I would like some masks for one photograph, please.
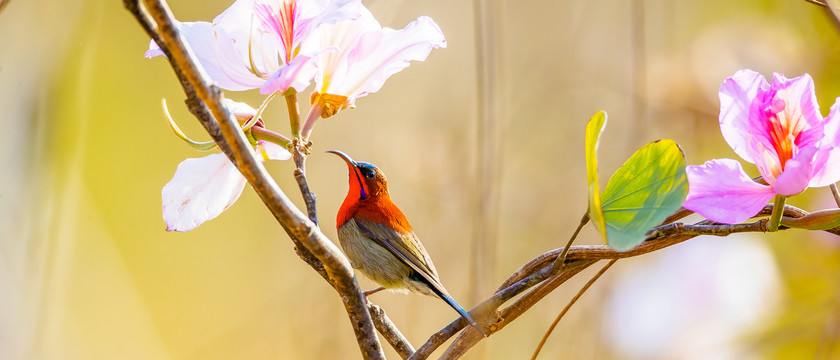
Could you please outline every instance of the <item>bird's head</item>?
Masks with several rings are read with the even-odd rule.
[[[347,198],[349,200],[359,201],[377,197],[388,194],[387,180],[383,172],[377,167],[371,163],[356,161],[346,154],[340,151],[335,150],[326,151],[340,157],[346,162],[349,172],[349,192]]]

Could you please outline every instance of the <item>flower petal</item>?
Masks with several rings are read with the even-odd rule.
[[[299,92],[303,91],[310,83],[315,74],[315,68],[311,57],[300,55],[291,60],[292,61],[275,72],[267,79],[260,89],[260,94],[269,94],[277,91],[282,93],[292,87]]]
[[[820,148],[814,161],[814,172],[811,180],[809,184],[810,187],[822,187],[840,181],[840,98],[837,98],[834,105],[831,108],[830,113],[824,123],[824,136],[820,143]]]
[[[244,188],[246,180],[224,154],[219,153],[197,158],[187,159],[180,163],[172,179],[164,187],[162,191],[163,209],[163,217],[167,225],[167,231],[188,231],[211,219],[215,218],[236,201]]]
[[[790,196],[798,194],[805,190],[808,186],[811,177],[812,169],[812,165],[817,149],[815,146],[809,146],[799,151],[796,156],[785,163],[785,167],[783,171],[778,177],[773,185],[776,193],[785,196]]]
[[[250,66],[241,48],[244,41],[246,47],[248,38],[236,39],[225,32],[223,28],[218,27],[211,23],[200,21],[198,22],[181,22],[176,24],[180,29],[186,41],[207,75],[221,87],[228,90],[237,91],[252,89],[261,85],[263,81],[248,70]],[[143,55],[148,58],[164,54],[152,39],[149,50]]]
[[[235,101],[227,98],[223,98],[223,103],[228,110],[236,117],[246,120],[251,119],[256,114],[256,110],[252,107],[244,102]]]
[[[782,158],[779,167],[787,160],[796,154],[794,148],[800,149],[810,146],[816,146],[823,136],[823,119],[819,112],[819,107],[815,96],[813,80],[808,73],[790,80],[780,74],[775,74],[769,89],[760,89],[751,105],[749,117],[749,126],[746,133],[754,143],[773,153],[775,158]]]
[[[325,45],[338,47],[340,54],[322,54],[316,82],[319,93],[346,96],[351,105],[356,98],[378,91],[390,76],[409,66],[410,61],[424,61],[433,49],[446,47],[446,41],[440,29],[431,18],[421,17],[400,30],[386,28],[377,30],[378,24],[368,12],[364,12],[361,18],[352,22],[352,28],[348,29],[340,23],[335,26],[322,26],[326,40]],[[355,40],[351,40],[349,34],[359,34]]]
[[[262,140],[257,143],[262,148],[262,152],[268,157],[262,159],[263,161],[268,160],[287,160],[291,158],[291,153],[286,149],[281,146],[271,142]]]
[[[776,97],[786,102],[785,114],[790,122],[789,126],[794,129],[795,143],[801,149],[811,145],[816,145],[823,138],[823,124],[824,120],[820,113],[812,77],[806,73],[793,79],[789,79],[775,72],[771,86],[777,90]]]
[[[729,159],[715,159],[698,166],[687,166],[686,171],[689,183],[689,193],[683,206],[713,221],[729,224],[738,223],[756,215],[775,194],[771,187],[759,184],[753,181],[746,174],[737,160]]]
[[[720,109],[719,121],[723,137],[736,153],[751,164],[755,161],[749,151],[749,118],[751,103],[760,89],[770,87],[762,75],[751,70],[744,69],[737,72],[731,77],[726,79],[720,87],[719,94],[721,104]]]

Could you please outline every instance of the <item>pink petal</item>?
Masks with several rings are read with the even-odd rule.
[[[831,108],[829,116],[825,119],[823,131],[824,131],[824,136],[820,143],[820,148],[815,158],[812,178],[808,187],[823,187],[840,181],[840,98],[837,98],[834,105]]]
[[[144,53],[144,57],[150,59],[154,57],[164,55],[163,51],[160,48],[154,40],[150,40],[150,42],[149,49]]]
[[[823,138],[823,127],[824,119],[820,113],[819,106],[815,93],[813,80],[808,73],[792,79],[788,79],[784,76],[775,72],[771,86],[777,90],[776,97],[784,100],[787,104],[786,111],[787,115],[792,122],[791,126],[801,130],[797,134],[795,143],[800,149],[811,145],[815,145]]]
[[[738,223],[755,216],[775,194],[771,187],[759,184],[753,181],[746,174],[737,160],[729,159],[718,159],[709,161],[699,166],[688,166],[686,170],[689,186],[689,193],[683,206],[713,221],[729,224]]]
[[[778,177],[773,185],[775,192],[784,196],[790,196],[798,194],[805,190],[808,186],[811,177],[812,169],[812,163],[817,150],[816,146],[809,146],[800,150],[795,157],[786,162],[784,170]]]
[[[236,201],[243,190],[246,180],[224,154],[219,153],[197,158],[187,159],[180,163],[172,179],[164,187],[162,191],[163,209],[163,217],[167,225],[167,231],[188,231],[211,219],[215,218]]]
[[[421,17],[400,30],[386,28],[361,32],[354,30],[348,33],[360,33],[356,41],[348,41],[346,33],[336,33],[337,27],[329,28],[333,32],[327,35],[335,38],[330,43],[340,49],[341,55],[324,55],[331,60],[337,60],[332,64],[323,67],[316,79],[320,93],[325,93],[346,96],[351,104],[356,98],[378,91],[389,77],[407,67],[411,61],[424,61],[433,49],[446,47],[446,41],[440,29],[431,18]],[[364,15],[356,21],[358,27],[371,28],[374,23]]]
[[[752,139],[768,149],[774,149],[774,145],[778,140],[772,137],[773,130],[780,127],[780,122],[785,123],[795,138],[794,142],[799,149],[818,144],[823,135],[823,119],[819,112],[819,107],[816,99],[812,77],[807,74],[791,79],[786,78],[780,74],[775,74],[769,89],[760,89],[752,104],[750,112],[748,134]],[[775,108],[784,109],[780,115],[784,120],[768,117],[768,110],[776,112]]]
[[[267,79],[260,89],[260,94],[269,94],[277,91],[282,93],[290,88],[294,88],[298,92],[302,91],[308,86],[315,74],[316,70],[311,57],[299,55],[289,63],[278,70]]]
[[[760,88],[769,88],[769,85],[761,74],[745,69],[737,72],[731,77],[726,79],[721,86],[719,93],[721,105],[719,119],[722,135],[735,153],[747,161],[753,163],[754,161],[749,151],[749,117],[751,104]]]

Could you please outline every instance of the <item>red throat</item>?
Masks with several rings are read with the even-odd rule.
[[[337,229],[352,217],[358,207],[360,201],[363,197],[367,197],[368,190],[366,188],[366,184],[362,181],[363,178],[357,169],[352,164],[348,163],[349,177],[349,187],[348,192],[337,214]]]
[[[369,186],[365,183],[365,179],[354,166],[349,165],[350,170],[349,183],[349,191],[338,212],[336,222],[337,228],[353,218],[358,218],[361,220],[372,221],[389,225],[392,229],[403,232],[412,232],[412,227],[404,215],[400,210],[391,200],[387,191],[378,191],[372,193]]]

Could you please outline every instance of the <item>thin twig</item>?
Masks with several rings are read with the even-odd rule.
[[[185,43],[168,6],[161,0],[144,0],[147,13],[141,10],[137,0],[125,0],[124,4],[135,16],[168,57],[188,97],[188,104],[213,138],[245,177],[290,237],[299,241],[324,265],[327,276],[340,294],[364,359],[384,359],[384,354],[376,336],[373,323],[349,262],[330,240],[319,231],[316,225],[297,209],[279,188],[259,161],[255,158],[253,149],[231,113],[222,104],[222,93],[216,86],[211,84],[204,72],[198,67],[194,56]],[[155,24],[150,23],[150,14]]]
[[[838,189],[835,183],[834,183],[829,186],[829,187],[837,205],[840,207],[840,191],[838,191]]]
[[[589,210],[582,217],[578,226],[564,248],[564,250],[558,258],[553,266],[562,268],[566,259],[567,251],[572,245],[577,236],[584,226],[588,223],[590,218],[589,215]]]
[[[370,311],[376,327],[379,332],[394,349],[403,359],[407,359],[416,351],[410,343],[388,317],[380,307],[369,302],[368,305]]]
[[[603,275],[618,259],[614,259],[609,262],[583,286],[558,315],[546,332],[537,347],[531,359],[532,360],[536,360],[537,357],[548,338],[563,317],[580,297],[587,291],[589,287]]]
[[[296,167],[294,171],[294,177],[298,185],[305,204],[310,221],[318,225],[317,209],[316,202],[316,195],[310,191],[306,177],[305,165],[306,157],[309,153],[310,143],[303,143],[299,136],[300,118],[299,106],[296,94],[293,90],[284,96],[286,102],[289,115],[291,129],[294,139],[291,145],[290,151],[292,152],[294,162]]]
[[[563,248],[551,250],[538,256],[524,265],[510,276],[491,298],[477,306],[471,313],[478,311],[499,320],[489,327],[490,334],[496,332],[514,320],[569,277],[573,276],[596,261],[606,259],[618,259],[638,256],[662,249],[701,235],[725,236],[730,234],[744,232],[766,232],[768,220],[762,219],[752,223],[727,225],[706,220],[693,224],[665,224],[651,230],[645,242],[630,251],[620,252],[612,249],[605,245],[584,245],[574,246],[569,249],[566,259],[566,265],[562,272],[555,274],[551,266],[563,251]],[[441,345],[467,326],[466,322],[459,318],[431,336],[410,359],[426,359]],[[450,346],[446,356],[461,355],[482,339],[472,335],[468,330]],[[491,313],[506,301],[535,285],[539,285],[503,310]],[[799,218],[809,213],[787,204],[784,209],[784,216]],[[768,204],[755,216],[766,216],[772,213],[773,206]],[[840,236],[840,227],[824,231]],[[681,217],[689,215],[683,210],[679,210]],[[778,230],[787,230],[783,226]]]
[[[498,312],[495,316],[495,321],[488,330],[492,333],[496,333],[515,320],[563,283],[596,262],[592,259],[567,263],[562,272],[544,281],[517,300],[513,304]],[[482,335],[470,327],[460,334],[440,357],[440,359],[456,359],[461,357],[483,338]]]
[[[824,7],[828,7],[828,4],[822,1],[816,0],[805,0],[806,2],[820,6]]]
[[[306,207],[309,220],[313,222],[317,227],[318,223],[316,204],[316,195],[310,191],[306,177],[305,164],[308,151],[308,145],[302,145],[300,139],[297,138],[292,141],[291,150],[295,164],[294,177],[298,185]]]

